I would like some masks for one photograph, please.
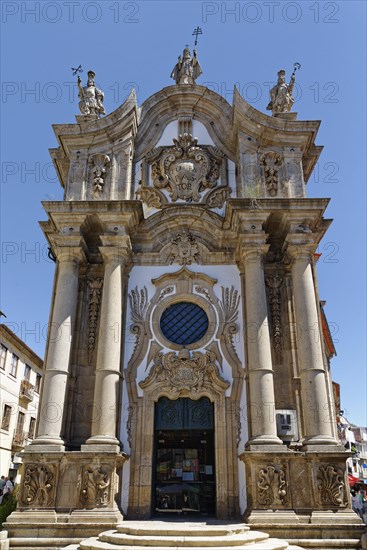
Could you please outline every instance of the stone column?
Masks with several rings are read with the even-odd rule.
[[[81,448],[87,451],[91,450],[91,445],[98,446],[113,446],[111,450],[119,451],[119,441],[116,437],[121,370],[121,353],[123,332],[122,328],[123,318],[123,297],[122,278],[123,268],[129,258],[129,248],[128,237],[122,247],[120,242],[115,246],[101,246],[100,250],[105,262],[105,269],[100,318],[100,324],[97,355],[96,374],[94,396],[94,415],[91,436]]]
[[[267,305],[264,274],[262,262],[263,255],[267,249],[267,245],[253,243],[243,243],[244,248],[241,252],[241,277],[244,283],[245,291],[246,325],[246,337],[248,357],[248,383],[250,407],[249,416],[250,416],[251,436],[247,446],[260,445],[281,445],[282,441],[277,436],[275,416],[275,403],[269,327],[268,322]]]
[[[336,444],[333,434],[331,423],[332,415],[328,401],[326,377],[321,340],[322,333],[319,321],[318,307],[312,270],[312,261],[314,245],[304,244],[298,246],[293,244],[287,248],[293,260],[292,267],[292,280],[297,336],[297,343],[298,359],[301,382],[301,391],[305,438],[304,445],[315,445]]]
[[[47,355],[37,434],[37,438],[33,441],[31,445],[51,445],[53,450],[64,450],[64,442],[61,436],[67,381],[69,373],[69,363],[71,351],[73,330],[77,304],[79,264],[82,250],[78,247],[65,247],[57,250],[58,268],[57,283],[55,289],[55,297],[52,311],[51,324],[49,329]]]

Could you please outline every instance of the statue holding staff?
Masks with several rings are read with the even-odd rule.
[[[80,111],[83,115],[96,114],[99,116],[106,113],[103,105],[104,95],[103,91],[99,89],[95,86],[94,80],[95,74],[93,71],[88,71],[88,76],[87,85],[83,87],[81,84],[81,79],[78,75],[78,88],[79,92],[78,97],[80,98],[79,107]]]
[[[202,70],[198,61],[196,49],[193,50],[193,57],[191,57],[191,53],[189,48],[187,45],[183,52],[183,57],[179,56],[178,61],[173,70],[171,76],[176,82],[176,84],[195,84],[195,80],[202,74]]]
[[[285,79],[285,70],[281,70],[277,73],[278,75],[278,79],[277,83],[270,91],[270,101],[266,108],[267,110],[271,110],[273,115],[280,113],[286,113],[290,111],[292,107],[294,102],[294,98],[292,96],[295,80],[295,71],[302,66],[298,63],[294,63],[294,69],[289,84],[286,84]]]

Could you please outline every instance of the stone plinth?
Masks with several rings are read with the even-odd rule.
[[[346,468],[346,453],[337,448],[332,453],[329,446],[325,446],[323,452],[302,452],[286,451],[282,453],[262,450],[261,454],[256,452],[245,451],[240,457],[246,466],[248,493],[248,507],[245,513],[245,519],[252,527],[263,530],[272,536],[283,537],[295,544],[307,546],[310,540],[332,539],[359,540],[364,528],[360,519],[351,509],[349,490]],[[355,548],[346,542],[343,548]],[[336,547],[329,540],[327,548]],[[324,548],[320,542],[319,548]]]
[[[31,547],[30,539],[38,540],[37,544],[50,548],[58,548],[67,544],[78,542],[87,536],[95,536],[105,529],[111,529],[124,519],[116,503],[116,496],[119,490],[119,477],[127,455],[120,452],[112,452],[107,448],[98,455],[92,452],[37,452],[35,447],[25,452],[23,460],[23,476],[21,484],[17,509],[8,517],[5,527],[14,546],[23,547],[22,539],[25,538],[24,547]]]

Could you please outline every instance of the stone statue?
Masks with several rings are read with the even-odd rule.
[[[171,76],[176,82],[176,84],[195,84],[195,80],[202,74],[202,70],[198,61],[196,49],[193,50],[193,58],[191,57],[191,53],[189,47],[186,47],[183,52],[183,57],[179,56],[178,61],[173,70]]]
[[[88,71],[88,76],[87,85],[83,87],[81,84],[81,79],[78,75],[78,86],[79,92],[78,97],[80,98],[79,107],[80,111],[83,115],[96,114],[99,116],[106,113],[103,105],[104,95],[103,91],[99,89],[95,86],[94,80],[95,74],[93,71]]]
[[[287,85],[285,81],[285,71],[281,69],[278,73],[278,81],[276,85],[270,90],[270,101],[266,109],[272,111],[272,115],[279,113],[286,113],[290,111],[293,105],[294,101],[292,94],[293,89],[295,80],[295,72],[293,72],[291,76],[290,83]]]

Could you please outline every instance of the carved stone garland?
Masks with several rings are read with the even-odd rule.
[[[259,470],[257,483],[258,493],[257,498],[260,505],[270,506],[279,501],[284,505],[287,495],[286,478],[284,470],[278,467],[270,465]]]
[[[105,177],[107,170],[107,168],[110,163],[110,157],[105,154],[98,153],[90,156],[90,162],[93,166],[92,170],[93,174],[93,187],[94,195],[98,197],[102,194],[105,182]]]
[[[283,284],[283,279],[277,275],[266,278],[266,283],[270,290],[270,302],[272,321],[273,335],[274,343],[274,347],[276,351],[280,352],[282,348],[282,335],[281,312],[281,288]]]
[[[335,468],[332,464],[318,467],[317,480],[317,487],[321,503],[327,505],[341,506],[346,504],[344,500],[345,483],[344,479],[345,475],[345,471],[341,468]]]
[[[97,278],[93,279],[88,279],[87,282],[89,289],[89,299],[88,322],[88,349],[91,354],[94,351],[95,347],[99,313],[102,293],[103,282],[103,278]]]
[[[180,396],[188,396],[194,399],[197,398],[209,388],[213,390],[217,393],[222,393],[231,385],[220,376],[218,368],[215,363],[216,359],[216,355],[211,350],[205,353],[197,352],[190,353],[188,350],[184,349],[178,353],[174,352],[170,352],[166,354],[158,353],[154,359],[154,363],[148,376],[145,380],[138,384],[144,390],[157,386],[161,394],[165,394],[174,399]]]
[[[278,193],[279,175],[278,173],[281,167],[282,163],[282,156],[275,152],[271,151],[264,154],[260,157],[260,165],[264,168],[265,183],[266,189],[268,193],[271,197],[275,197]]]
[[[55,465],[46,464],[30,464],[25,468],[22,500],[25,505],[39,507],[46,507],[51,505],[54,499],[55,481]]]
[[[110,500],[111,472],[111,468],[100,465],[89,464],[89,465],[84,466],[82,474],[82,480],[80,500],[83,506],[94,508],[95,507],[103,507],[108,505]]]

